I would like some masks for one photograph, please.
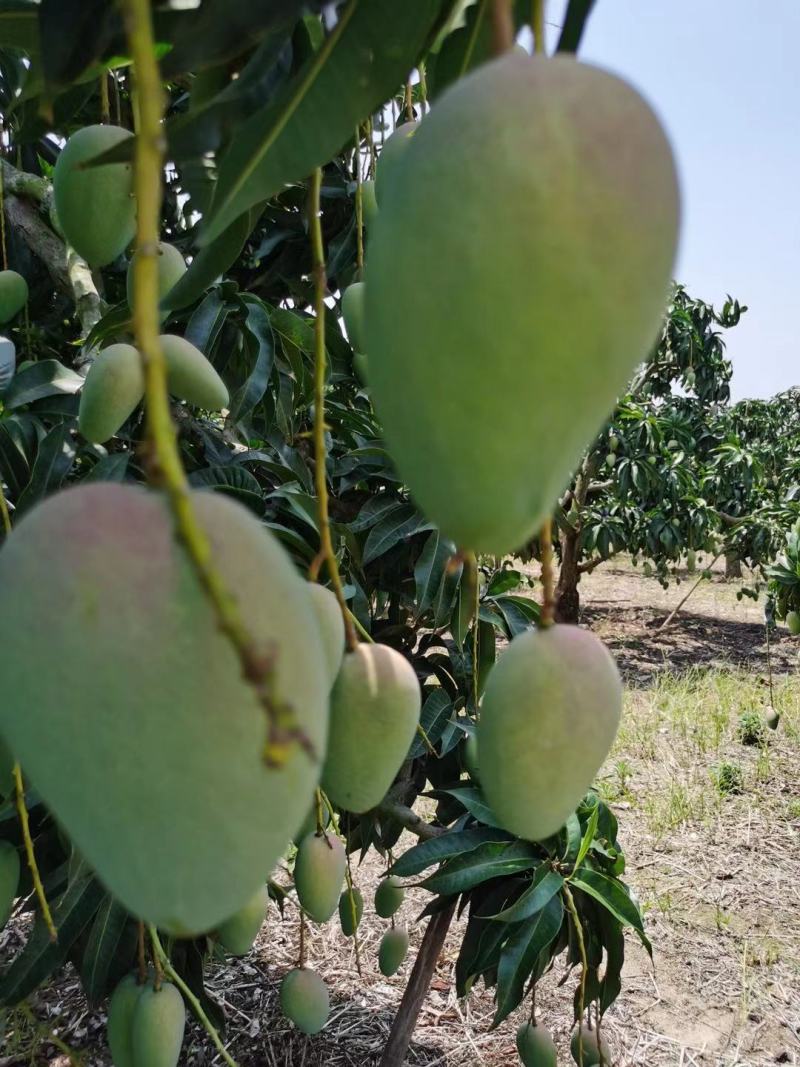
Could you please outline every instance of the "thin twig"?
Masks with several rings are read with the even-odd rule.
[[[499,55],[509,50],[513,47],[515,37],[514,28],[512,0],[492,0],[492,14],[493,50],[495,55]]]
[[[17,761],[13,766],[16,806],[21,829],[27,862],[30,870],[35,892],[45,925],[48,930],[51,942],[56,942],[58,938],[57,931],[46,896],[35,856],[33,840],[31,836],[28,811],[25,803],[23,779],[20,765]]]
[[[541,567],[541,578],[543,586],[543,599],[540,620],[540,626],[544,629],[553,625],[555,613],[555,586],[552,535],[552,521],[549,517],[543,525],[540,535]]]

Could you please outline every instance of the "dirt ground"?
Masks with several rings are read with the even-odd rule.
[[[630,881],[644,906],[655,963],[630,938],[622,994],[603,1023],[618,1067],[800,1065],[800,689],[795,682],[800,642],[781,630],[772,641],[773,704],[781,713],[780,727],[757,744],[744,746],[738,734],[739,716],[769,704],[769,671],[761,605],[734,595],[741,584],[716,575],[698,588],[673,626],[659,634],[658,628],[689,586],[662,588],[624,562],[601,568],[583,582],[584,621],[606,640],[620,662],[627,685],[625,717],[618,741],[600,776],[600,788],[619,816]],[[359,932],[363,977],[358,976],[352,942],[341,937],[336,923],[310,931],[309,959],[332,988],[332,1014],[326,1030],[314,1039],[294,1033],[277,1008],[280,978],[298,953],[296,911],[288,906],[284,922],[274,908],[251,956],[228,967],[212,967],[209,984],[228,1014],[228,1049],[242,1067],[369,1067],[377,1063],[412,963],[388,981],[376,969],[377,944],[387,924],[367,912]],[[496,1033],[487,1032],[493,1011],[491,993],[479,988],[463,1003],[454,998],[451,978],[463,927],[453,925],[406,1062],[429,1067],[495,1067],[516,1063],[513,1018]],[[81,1053],[84,1067],[108,1067],[103,1012],[87,1012],[74,974],[67,970],[59,984],[38,995],[32,1004],[39,1019]],[[536,1007],[556,1038],[561,1064],[569,1064],[568,1039],[573,981],[559,989],[560,966],[542,984]],[[224,1062],[194,1025],[183,1048],[182,1065],[216,1065]],[[413,952],[425,926],[415,920],[425,901],[424,891],[410,891],[400,918],[410,926]],[[68,1059],[45,1042],[35,1058],[9,1058],[0,1051],[0,1067],[26,1063],[68,1064]],[[380,874],[380,859],[371,856],[354,875],[368,902]],[[13,923],[0,938],[0,956],[13,949],[25,932]],[[717,782],[732,781],[735,791],[723,790]]]

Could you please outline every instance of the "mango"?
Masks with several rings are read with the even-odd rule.
[[[499,658],[489,675],[477,728],[482,788],[492,811],[506,830],[528,840],[542,840],[558,831],[583,798],[613,743],[621,714],[622,686],[616,665],[602,642],[590,632],[574,626],[556,625],[543,630],[531,630],[516,636]]]
[[[785,621],[790,633],[795,636],[800,634],[800,613],[794,610],[791,610],[787,612]]]
[[[363,282],[355,282],[345,289],[341,298],[341,309],[345,324],[348,339],[354,351],[362,354],[364,350],[364,294],[365,290]]]
[[[187,265],[180,251],[174,246],[166,242],[159,242],[157,254],[158,270],[158,299],[162,301],[187,271]],[[134,277],[135,265],[140,254],[137,250],[132,257],[128,268],[126,281],[128,305],[132,312],[134,308]]]
[[[400,165],[406,155],[412,139],[415,135],[420,125],[418,121],[411,121],[398,126],[382,147],[377,164],[374,190],[375,194],[376,206],[380,209],[386,199],[400,169]]]
[[[311,833],[300,842],[295,860],[294,879],[299,902],[308,916],[316,922],[326,923],[336,911],[341,890],[345,878],[346,856],[343,844],[336,834],[321,834]]]
[[[690,549],[687,553],[686,561],[687,573],[691,574],[695,572],[696,568],[696,555],[695,551]]]
[[[142,361],[138,350],[128,343],[116,343],[101,351],[91,365],[81,392],[79,411],[79,430],[86,439],[94,443],[101,444],[114,436],[131,415],[143,398],[145,385]]]
[[[780,714],[773,706],[769,705],[765,707],[765,720],[768,727],[772,730],[776,730],[780,721]]]
[[[405,895],[405,890],[396,876],[388,876],[381,881],[376,891],[374,899],[375,910],[378,916],[385,919],[391,918],[402,905]]]
[[[186,1014],[183,998],[176,986],[164,980],[158,990],[151,986],[146,986],[141,992],[133,1013],[131,1027],[131,1043],[133,1054],[133,1067],[177,1067],[185,1030]]]
[[[9,339],[4,337],[0,337],[0,394],[5,393],[14,376],[16,368],[16,351],[14,343]]]
[[[317,809],[316,794],[315,794],[305,817],[299,829],[295,834],[293,840],[297,843],[301,842],[306,836],[314,833],[317,829]],[[326,804],[323,801],[322,808],[322,823],[323,829],[327,829],[330,824],[330,812]]]
[[[358,888],[354,886],[352,890],[352,901],[350,890],[345,888],[340,897],[339,904],[339,914],[342,931],[347,938],[353,936],[360,923],[363,916],[364,903],[362,894]]]
[[[389,930],[384,934],[379,946],[379,969],[384,976],[390,977],[397,972],[405,959],[409,946],[409,935],[405,928],[396,927]]]
[[[546,1029],[539,1025],[526,1022],[519,1026],[516,1036],[516,1043],[521,1062],[526,1067],[557,1067],[557,1050],[552,1037]]]
[[[598,1039],[597,1031],[586,1027],[579,1027],[574,1030],[570,1044],[571,1054],[578,1067],[599,1067],[601,1060],[601,1050],[603,1067],[612,1067],[612,1060],[610,1047],[603,1035]]]
[[[144,984],[139,984],[136,974],[129,974],[119,982],[109,1000],[106,1035],[114,1067],[134,1067],[132,1040],[132,1025],[133,1015],[140,996],[145,988]]]
[[[383,799],[406,756],[418,725],[421,705],[420,689],[416,674],[408,661],[398,652],[384,644],[362,644],[345,654],[341,669],[331,694],[329,740],[323,772],[323,788],[334,804],[348,811],[360,814],[372,809]]]
[[[345,641],[344,621],[339,603],[333,591],[315,582],[308,585],[312,605],[317,619],[326,663],[332,686],[339,671],[344,653]]]
[[[218,941],[227,952],[236,956],[244,956],[251,950],[265,920],[269,897],[267,886],[263,885],[246,905],[217,927],[216,934]]]
[[[266,733],[265,711],[242,674],[240,663],[176,535],[165,497],[134,485],[87,484],[52,496],[22,517],[0,551],[0,674],[9,688],[0,706],[0,729],[35,788],[104,884],[132,914],[178,935],[209,931],[246,904],[283,853],[317,783],[327,730],[328,676],[306,585],[277,539],[242,506],[221,495],[193,491],[190,498],[197,521],[209,537],[215,567],[234,599],[256,647],[271,650],[276,701],[288,708],[313,752],[291,743],[283,766],[266,765],[263,756]]]
[[[329,995],[327,987],[319,975],[310,969],[303,968],[289,971],[282,981],[280,993],[281,1008],[284,1014],[302,1032],[309,1035],[317,1034],[324,1027],[329,1015]]]
[[[163,352],[167,367],[167,383],[169,391],[175,396],[205,410],[219,410],[227,407],[229,402],[228,390],[221,378],[208,359],[190,342],[177,335],[165,334],[160,337]]]
[[[136,210],[133,189],[133,169],[131,163],[115,163],[82,169],[83,164],[132,136],[128,131],[116,126],[94,125],[79,130],[71,136],[59,155],[53,174],[54,203],[60,228],[68,244],[93,267],[101,267],[110,263],[122,253],[134,238],[136,226]]]
[[[10,842],[0,840],[0,930],[4,927],[11,913],[19,885],[20,869],[20,863],[18,851]]]
[[[361,183],[362,211],[362,218],[364,225],[368,228],[373,224],[378,212],[378,207],[375,189],[375,181],[372,179],[367,179]]]
[[[2,270],[0,274],[0,324],[5,324],[15,317],[24,307],[28,299],[28,286],[24,277],[14,270]]]
[[[475,733],[469,733],[466,738],[461,751],[462,765],[472,780],[476,782],[480,780],[479,775],[478,750],[477,745],[477,737]]]
[[[353,358],[353,367],[358,378],[363,386],[368,386],[368,377],[369,365],[367,357],[364,353],[355,352]]]
[[[518,549],[540,527],[640,361],[646,357],[658,333],[668,293],[678,233],[678,188],[672,152],[657,118],[635,90],[615,76],[564,55],[548,58],[510,54],[485,64],[444,92],[409,142],[383,195],[378,162],[379,214],[370,236],[366,268],[365,348],[370,357],[370,390],[392,458],[420,508],[461,548],[499,555]]]

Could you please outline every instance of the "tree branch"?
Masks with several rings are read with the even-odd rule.
[[[447,832],[446,828],[437,826],[427,822],[409,807],[399,802],[386,798],[375,809],[378,813],[389,817],[401,825],[422,840],[428,840],[442,835]]]

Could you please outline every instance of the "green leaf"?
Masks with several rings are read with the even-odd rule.
[[[464,892],[492,878],[504,876],[532,868],[539,862],[532,846],[524,841],[513,841],[509,843],[488,842],[467,853],[446,861],[440,871],[430,876],[421,883],[429,892],[441,895],[450,895]]]
[[[487,825],[499,828],[499,823],[484,799],[480,789],[464,786],[441,791],[458,800],[474,818]]]
[[[383,518],[370,530],[364,546],[362,562],[364,566],[383,555],[400,542],[421,531],[431,529],[431,524],[410,504],[402,504]]]
[[[200,298],[212,284],[234,264],[240,255],[261,211],[261,206],[257,205],[237,218],[210,243],[199,249],[194,256],[186,272],[161,301],[161,308],[166,311],[174,311],[188,306]]]
[[[86,482],[94,482],[101,481],[122,483],[125,479],[131,455],[127,452],[107,454],[102,457],[82,480]]]
[[[599,902],[621,923],[634,929],[646,950],[652,957],[652,947],[644,931],[641,915],[636,905],[631,899],[620,882],[588,867],[584,866],[575,871],[569,878],[570,883]]]
[[[232,398],[230,408],[230,422],[237,422],[249,415],[265,394],[272,370],[274,358],[274,337],[266,307],[259,299],[246,297],[242,300],[248,310],[243,333],[243,341],[252,361],[252,365],[246,380]]]
[[[75,394],[82,386],[85,379],[55,360],[43,360],[30,365],[16,374],[10,385],[3,402],[6,410],[14,410],[41,398],[61,394]]]
[[[108,894],[97,911],[81,962],[81,983],[90,1005],[97,1006],[106,995],[109,971],[129,919],[129,913],[112,897]]]
[[[595,0],[569,0],[557,48],[558,52],[577,52],[590,15],[594,6]]]
[[[16,48],[25,52],[30,56],[37,56],[40,50],[39,15],[39,0],[0,0],[0,40],[3,48]]]
[[[29,483],[17,502],[17,514],[20,515],[45,497],[54,492],[60,487],[72,468],[76,453],[76,448],[70,432],[69,425],[59,425],[52,429],[40,444]]]
[[[496,1002],[496,1012],[491,1025],[494,1030],[522,1001],[526,983],[540,956],[558,935],[563,918],[563,905],[559,895],[552,897],[532,921],[526,923],[510,937],[502,952],[498,967]]]
[[[421,843],[411,848],[396,861],[390,870],[394,876],[407,878],[420,873],[428,867],[456,856],[473,851],[480,845],[491,842],[509,842],[513,838],[504,831],[489,827],[480,827],[473,829],[451,832]]]
[[[427,539],[414,570],[416,590],[415,594],[417,618],[421,617],[433,604],[442,585],[448,563],[455,551],[453,543],[443,538],[437,530],[433,530]]]
[[[538,620],[541,611],[535,601],[521,596],[507,595],[501,595],[494,598],[491,602],[501,614],[510,640],[519,634],[531,628]]]
[[[260,484],[254,475],[238,464],[208,467],[189,474],[189,483],[195,488],[206,488],[216,490],[238,498],[260,514],[263,510],[263,498]]]
[[[443,728],[453,709],[452,701],[444,689],[436,688],[428,695],[423,706],[420,718],[420,724],[431,744],[435,744],[441,735]],[[417,734],[413,741],[408,754],[408,759],[415,759],[427,752],[427,747],[422,737]]]
[[[545,906],[552,896],[559,892],[564,883],[563,877],[557,872],[543,863],[535,872],[532,882],[515,903],[503,911],[491,917],[495,920],[507,923],[526,921]]]
[[[241,126],[220,161],[218,184],[201,243],[208,244],[253,204],[272,198],[288,183],[299,181],[332,158],[351,137],[356,126],[391,96],[413,68],[442,9],[442,0],[416,0],[398,5],[395,0],[352,0],[339,11],[338,21],[318,52],[311,57],[273,104],[256,113]]]
[[[580,867],[588,852],[596,835],[600,813],[599,805],[595,805],[583,836],[577,856],[574,862],[576,868]]]

